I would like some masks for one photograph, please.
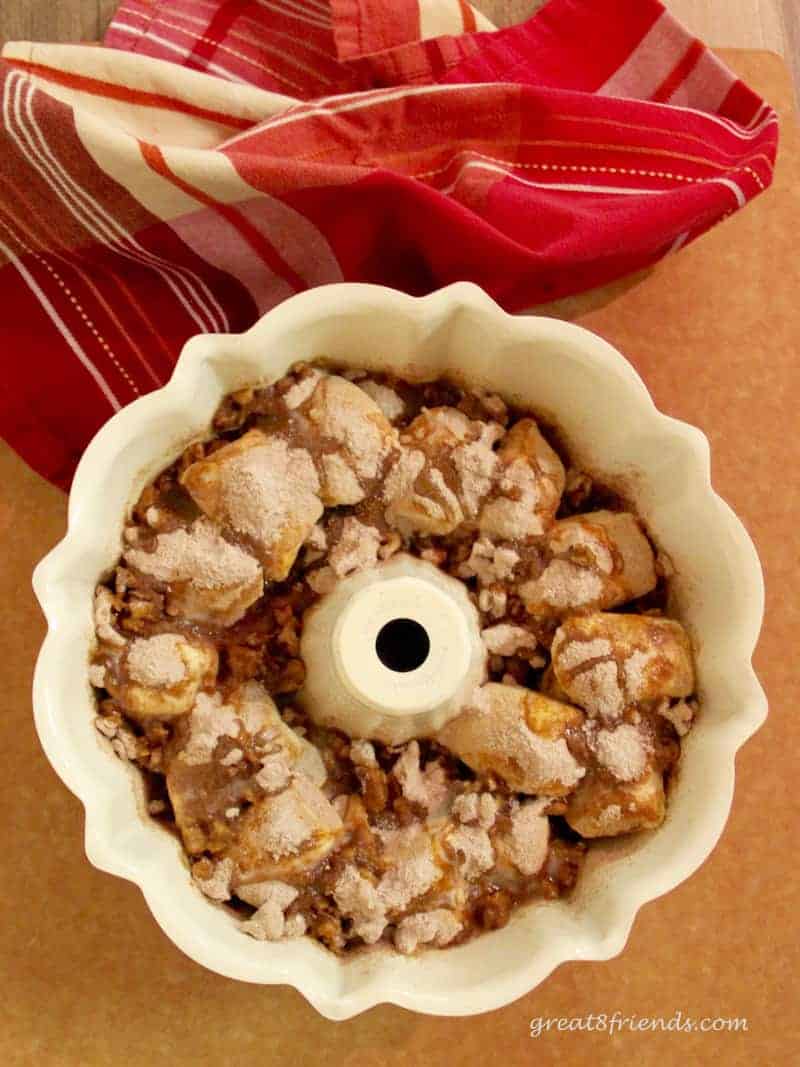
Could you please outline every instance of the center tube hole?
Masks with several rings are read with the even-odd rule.
[[[406,618],[399,618],[386,623],[378,633],[375,644],[376,652],[381,662],[390,670],[401,673],[407,673],[420,667],[427,659],[430,649],[430,639],[424,627],[416,621]]]

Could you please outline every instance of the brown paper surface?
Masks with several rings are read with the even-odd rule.
[[[797,976],[800,971],[796,832],[800,792],[794,782],[800,741],[800,582],[799,496],[800,446],[800,144],[787,71],[777,56],[740,51],[727,56],[735,70],[784,113],[782,153],[775,187],[741,213],[580,321],[618,346],[636,366],[663,411],[701,427],[711,440],[715,486],[746,523],[759,549],[767,580],[767,613],[755,664],[772,704],[768,723],[740,754],[734,808],[721,842],[703,868],[674,892],[643,908],[624,953],[613,962],[566,964],[534,992],[501,1010],[468,1019],[433,1019],[383,1005],[349,1022],[333,1024],[319,1017],[293,989],[244,985],[212,974],[185,958],[161,933],[135,886],[93,870],[83,855],[81,807],[51,771],[37,743],[30,708],[30,679],[44,626],[30,589],[31,567],[63,534],[65,497],[36,477],[5,447],[0,452],[0,628],[3,846],[0,894],[4,919],[0,936],[0,1064],[43,1067],[111,1065],[354,1065],[591,1064],[759,1064],[791,1062],[798,1049]],[[626,1016],[746,1017],[749,1030],[733,1034],[552,1032],[529,1038],[530,1018],[577,1018],[620,1010]]]

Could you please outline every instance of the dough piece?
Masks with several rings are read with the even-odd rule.
[[[551,662],[543,672],[540,681],[539,690],[542,695],[559,702],[567,704],[571,703],[569,695],[559,685]]]
[[[321,494],[325,506],[350,505],[355,505],[364,499],[366,493],[356,474],[343,455],[337,452],[332,452],[321,456],[322,489]]]
[[[437,856],[437,849],[432,838],[417,822],[405,828],[378,832],[384,843],[384,860],[388,862],[388,868],[379,880],[372,874],[363,873],[353,864],[348,865],[339,876],[334,888],[334,897],[340,910],[352,920],[354,933],[370,945],[377,942],[385,930],[390,914],[401,917],[411,902],[428,893],[442,882],[445,862]]]
[[[505,436],[498,451],[499,467],[494,480],[500,495],[484,504],[479,517],[479,526],[482,534],[497,540],[519,540],[545,533],[554,519],[565,484],[565,471],[560,459],[541,434],[534,420],[529,418],[518,421]]]
[[[208,622],[224,626],[234,625],[263,593],[263,571],[257,560],[242,548],[225,540],[218,529],[206,518],[200,518],[187,530],[182,529],[157,535],[154,551],[129,547],[124,557],[127,564],[167,585],[166,606],[169,615],[179,615],[197,622]]]
[[[181,477],[181,481],[201,509],[213,520],[247,538],[260,560],[267,578],[281,580],[287,576],[302,545],[322,513],[319,477],[308,451],[290,446],[282,437],[265,435],[259,430],[251,430],[238,439],[190,466]]]
[[[587,777],[569,800],[565,818],[572,828],[586,838],[613,836],[630,833],[644,829],[654,829],[662,824],[665,813],[665,798],[662,775],[652,767],[643,779],[634,783],[609,783],[596,776]]]
[[[437,735],[437,741],[447,747],[476,772],[501,776],[512,790],[525,793],[559,796],[569,793],[586,771],[571,753],[564,738],[568,726],[580,726],[584,715],[576,708],[551,700],[523,687],[491,682],[478,690],[472,706],[449,722]]]
[[[396,391],[385,385],[369,379],[358,381],[358,387],[374,400],[381,410],[388,421],[393,423],[405,413],[405,403]]]
[[[597,730],[591,729],[589,733],[591,747],[599,764],[609,774],[620,781],[631,782],[640,780],[648,768],[649,758],[652,751],[652,741],[648,732],[631,723],[621,723],[612,730],[603,729]]]
[[[156,719],[169,720],[184,714],[190,710],[201,688],[209,688],[215,683],[218,666],[218,653],[210,642],[177,634],[160,634],[152,637],[135,639],[130,643],[117,664],[105,673],[105,686],[129,715],[141,722]]]
[[[338,375],[329,375],[320,380],[309,400],[299,410],[312,424],[316,433],[321,436],[325,453],[321,461],[321,499],[326,507],[357,503],[363,499],[381,473],[384,459],[396,441],[396,433],[376,402],[358,386]],[[333,451],[328,450],[328,444],[335,446]]]
[[[531,876],[537,874],[546,861],[549,847],[550,831],[548,817],[542,813],[549,802],[548,798],[525,801],[514,807],[511,813],[510,829],[495,836],[494,842],[499,869],[503,872],[509,867],[523,876]]]
[[[342,820],[323,792],[301,773],[293,777],[288,787],[278,794],[265,797],[255,803],[239,820],[237,840],[227,854],[234,860],[233,887],[268,880],[282,880],[293,879],[320,863],[336,846],[343,831]]]
[[[608,722],[618,721],[628,705],[671,697],[686,697],[694,691],[695,682],[690,641],[681,624],[674,620],[656,617],[621,614],[596,613],[565,620],[556,632],[551,649],[552,663],[556,681],[574,703],[584,708],[588,714]]]
[[[193,854],[214,846],[219,850],[233,843],[245,818],[241,803],[257,801],[266,794],[268,798],[288,787],[294,776],[303,776],[315,789],[324,783],[327,774],[320,753],[283,721],[271,697],[259,683],[252,681],[238,687],[225,702],[220,693],[200,693],[189,717],[177,727],[174,745],[167,765],[166,782],[175,817],[188,851]]]
[[[377,886],[380,898],[387,912],[393,915],[404,913],[411,902],[440,886],[448,869],[448,862],[442,854],[441,841],[419,823],[412,823],[409,827],[391,831],[384,835],[384,859],[390,864]]]
[[[466,520],[474,520],[484,499],[491,489],[498,461],[493,445],[504,432],[499,425],[472,420],[456,409],[443,407],[426,410],[416,417],[400,438],[405,455],[399,457],[384,486],[384,494],[388,504],[387,519],[404,531],[443,535],[451,532]]]
[[[251,734],[265,737],[272,748],[276,742],[280,749],[286,753],[290,766],[310,779],[314,785],[320,786],[325,782],[327,775],[321,754],[315,746],[288,726],[281,717],[273,699],[264,687],[256,681],[248,681],[239,687],[233,698],[239,710],[245,729]]]
[[[556,522],[551,529],[547,541],[548,562],[538,578],[523,584],[519,591],[529,613],[538,616],[560,616],[612,607],[644,595],[656,587],[657,580],[653,550],[634,515],[623,512],[597,511]]]

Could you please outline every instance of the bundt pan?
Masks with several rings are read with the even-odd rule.
[[[162,930],[188,955],[214,972],[251,983],[294,985],[325,1017],[343,1020],[383,1001],[435,1015],[466,1015],[496,1009],[531,990],[564,961],[608,959],[622,951],[638,908],[685,880],[709,855],[724,827],[733,794],[735,753],[764,720],[767,702],[750,665],[763,614],[763,583],[757,555],[741,523],[710,485],[708,443],[701,431],[659,413],[632,366],[606,342],[577,326],[549,318],[507,315],[477,287],[458,283],[419,300],[375,285],[342,284],[317,288],[280,304],[242,335],[203,335],[188,341],[168,385],[121,410],[99,432],[83,455],[70,495],[68,533],[35,570],[34,586],[50,627],[34,675],[34,709],[40,740],[55,770],[86,807],[86,852],[94,866],[137,883]],[[673,610],[689,628],[695,642],[702,711],[686,740],[665,823],[656,831],[594,844],[572,897],[519,908],[505,928],[481,935],[460,946],[407,958],[383,946],[342,960],[308,938],[281,943],[260,943],[240,932],[226,909],[211,904],[192,883],[180,843],[146,815],[139,771],[116,758],[95,729],[87,659],[93,640],[92,601],[95,584],[119,557],[124,517],[146,483],[193,441],[209,435],[212,415],[225,393],[281,377],[294,362],[324,357],[354,367],[394,372],[413,381],[446,375],[471,386],[485,387],[557,424],[575,462],[626,492],[677,570],[672,582]]]

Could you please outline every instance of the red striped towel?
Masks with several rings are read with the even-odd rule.
[[[0,404],[0,431],[34,468],[64,487],[87,440],[112,412],[165,381],[186,338],[199,331],[241,331],[266,309],[301,289],[343,279],[379,282],[419,294],[457,279],[475,280],[508,309],[522,309],[607,283],[675,251],[757,195],[771,182],[777,142],[776,114],[653,0],[552,0],[525,24],[497,31],[463,0],[123,0],[102,47],[8,44],[0,68],[3,102],[0,155],[0,265],[3,299],[0,330],[7,377]]]

